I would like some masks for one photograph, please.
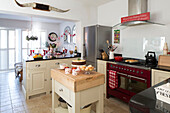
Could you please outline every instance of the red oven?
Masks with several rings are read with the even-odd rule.
[[[150,87],[151,85],[151,73],[150,69],[145,68],[145,69],[135,67],[131,66],[117,64],[107,63],[107,98],[109,98],[111,96],[117,97],[117,98],[121,99],[126,102],[129,102],[130,98],[137,93],[138,93]],[[117,71],[116,72],[116,73],[118,77],[118,87],[114,89],[110,88],[109,85],[109,70]]]

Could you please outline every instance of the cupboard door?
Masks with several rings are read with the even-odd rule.
[[[45,90],[45,83],[47,80],[45,77],[45,72],[43,71],[32,71],[30,74],[30,92],[35,93],[33,92],[37,93],[35,92],[39,93],[37,92],[41,93],[40,92]]]
[[[106,61],[104,61],[98,60],[97,63],[97,72],[104,74],[105,74],[105,79],[104,88],[104,92],[106,95]]]
[[[170,72],[162,71],[158,70],[154,70],[153,68],[152,73],[152,86],[157,84],[169,78],[170,78]]]

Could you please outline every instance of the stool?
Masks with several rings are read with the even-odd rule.
[[[16,78],[19,77],[19,73],[20,75],[20,80],[18,81],[22,82],[23,76],[23,65],[21,61],[20,63],[16,63],[14,64],[15,70],[15,74]]]

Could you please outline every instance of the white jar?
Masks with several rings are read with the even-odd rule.
[[[114,59],[114,53],[115,52],[111,51],[110,50],[109,59]]]

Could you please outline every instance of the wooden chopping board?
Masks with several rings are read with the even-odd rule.
[[[83,73],[85,72],[81,72],[76,76],[74,76],[71,74],[66,75],[64,70],[55,69],[51,69],[51,77],[55,80],[62,84],[66,87],[75,92],[76,92],[90,88],[100,85],[104,84],[105,80],[105,75],[94,71],[91,74],[87,75]]]
[[[161,66],[170,66],[170,56],[165,55],[161,55],[159,56],[158,65]]]

